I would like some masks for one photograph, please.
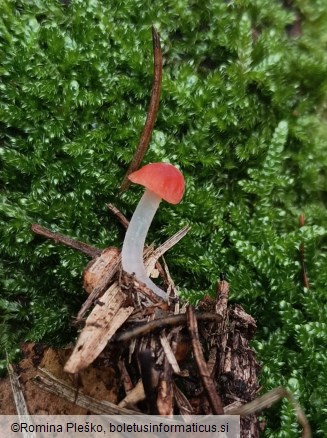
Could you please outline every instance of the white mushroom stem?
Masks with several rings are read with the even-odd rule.
[[[130,274],[135,274],[137,279],[146,284],[154,293],[167,300],[167,296],[165,292],[154,284],[147,275],[143,261],[143,254],[146,236],[154,216],[160,204],[161,198],[153,192],[147,189],[146,189],[130,221],[125,237],[122,250],[122,264],[123,270]]]

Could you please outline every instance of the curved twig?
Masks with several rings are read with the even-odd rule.
[[[136,151],[121,185],[120,190],[123,191],[127,189],[130,183],[128,179],[129,174],[138,169],[143,159],[149,144],[154,126],[159,105],[161,89],[162,75],[162,54],[159,34],[153,25],[152,27],[153,48],[154,56],[154,75],[150,102],[146,120]]]
[[[278,387],[261,396],[250,402],[242,406],[232,409],[227,412],[228,415],[235,415],[246,416],[262,410],[272,405],[281,399],[286,397],[292,405],[295,411],[299,423],[302,427],[302,438],[312,438],[311,429],[305,414],[299,404],[290,391],[283,387]]]
[[[102,250],[95,247],[71,238],[67,236],[52,231],[40,225],[36,224],[32,224],[31,229],[34,233],[43,237],[50,239],[56,243],[59,243],[78,251],[92,258],[96,258],[101,254]]]

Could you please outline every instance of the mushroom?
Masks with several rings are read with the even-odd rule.
[[[145,241],[150,225],[162,199],[172,204],[178,204],[181,200],[183,196],[185,187],[184,178],[180,171],[172,165],[167,163],[151,163],[132,173],[128,176],[129,180],[137,184],[143,185],[146,189],[130,221],[125,237],[122,250],[122,264],[123,270],[130,274],[135,274],[136,278],[144,283],[155,293],[162,298],[167,299],[166,293],[151,281],[146,272],[143,261],[143,254]]]

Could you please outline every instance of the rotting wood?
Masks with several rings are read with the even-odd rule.
[[[88,264],[83,272],[83,287],[89,295],[87,299],[82,306],[77,316],[77,321],[81,320],[94,301],[99,298],[109,286],[110,283],[120,268],[121,260],[120,252],[117,248],[109,247],[102,252],[100,256],[93,260]]]
[[[112,280],[114,275],[117,273],[121,263],[120,256],[120,251],[115,247],[108,247],[96,258],[90,261],[86,267],[83,272],[83,286],[86,292],[90,294],[94,294],[96,290],[94,297],[94,299],[98,298],[97,293],[100,294],[105,291]]]
[[[187,309],[187,315],[188,329],[190,333],[194,356],[197,364],[201,380],[210,404],[212,410],[215,415],[223,415],[224,413],[222,402],[220,397],[217,392],[215,384],[211,376],[204,358],[200,342],[199,337],[197,322],[193,309],[190,304]]]
[[[76,318],[76,322],[81,321],[85,314],[92,305],[104,292],[114,277],[119,272],[121,265],[121,261],[120,250],[114,247],[108,247],[99,254],[98,257],[89,262],[83,273],[83,285],[85,290],[90,294],[82,306]],[[158,262],[158,258],[171,248],[183,238],[189,230],[189,227],[184,227],[172,236],[155,250],[151,247],[146,247],[144,253],[144,263],[149,276]],[[149,296],[152,302],[159,302],[158,296],[145,286],[140,288],[142,293]],[[137,281],[134,277],[135,286],[138,287]],[[125,274],[125,281],[128,276],[128,274]]]
[[[126,299],[126,295],[122,291],[118,284],[114,283],[105,293],[97,303],[86,321],[85,326],[79,337],[73,352],[65,366],[65,371],[73,374],[78,372],[93,362],[96,357],[100,354],[105,347],[107,343],[116,332],[119,327],[123,324],[134,309],[132,306],[126,307],[122,307]]]
[[[287,396],[284,389],[279,389],[256,399],[258,388],[258,366],[253,352],[249,347],[248,342],[253,336],[256,328],[254,319],[245,313],[241,306],[234,305],[226,310],[228,298],[228,284],[219,282],[218,287],[219,292],[216,301],[209,298],[203,300],[201,308],[210,312],[198,312],[197,316],[200,326],[200,331],[205,335],[202,341],[208,345],[211,364],[210,373],[214,380],[220,382],[224,403],[224,411],[236,415],[241,414],[241,438],[249,437],[253,438],[258,436],[258,423],[254,412],[267,406],[283,396]],[[129,307],[128,315],[121,316],[118,309],[116,323],[109,326],[109,338],[126,342],[129,363],[138,350],[138,340],[142,335],[144,339],[141,344],[147,345],[146,337],[151,334],[151,340],[150,344],[157,357],[162,357],[156,364],[166,370],[165,378],[160,380],[162,411],[171,412],[172,400],[164,398],[168,395],[167,388],[173,392],[176,405],[180,410],[180,414],[187,415],[190,411],[194,414],[201,413],[201,404],[205,412],[205,402],[202,400],[196,409],[194,396],[188,392],[193,386],[186,385],[188,397],[191,402],[186,403],[186,395],[180,391],[174,380],[174,376],[169,377],[166,371],[172,372],[172,368],[154,331],[163,327],[172,328],[179,324],[185,325],[185,314],[179,313],[184,311],[177,299],[169,306],[160,302],[150,305],[148,301],[152,295],[132,276],[124,276],[127,285],[113,283],[118,289],[127,304],[129,294],[147,297],[139,300],[140,310],[128,305],[124,308],[122,303],[118,306],[121,311]],[[147,315],[154,315],[157,309],[171,316],[150,321],[148,327],[144,324],[138,328],[133,321],[132,314],[146,321]],[[294,402],[298,420],[303,428],[303,438],[311,437],[310,428],[304,414],[299,405]],[[90,337],[88,347],[90,351],[97,343],[97,337],[92,337],[92,324],[86,329]],[[66,238],[51,232],[44,236],[61,243],[67,244]],[[187,376],[192,368],[190,363],[191,368],[182,367],[178,377]],[[100,347],[107,349],[115,346],[118,342],[112,342],[106,347],[107,341]],[[101,297],[96,303],[95,309],[104,307]],[[154,250],[150,247],[145,252],[145,257],[153,255]],[[172,287],[170,277],[166,275],[167,288]],[[136,396],[135,403],[139,402],[143,397],[135,391]],[[119,407],[117,411],[109,407],[110,412],[124,413]],[[80,246],[73,243],[69,246],[80,251]],[[126,323],[130,320],[134,326],[131,330]],[[87,286],[92,292],[92,279]],[[85,367],[83,363],[74,369],[79,369]],[[102,251],[98,250],[96,257],[101,256]],[[96,288],[97,278],[95,273],[94,281]],[[174,341],[169,337],[172,349]],[[75,390],[73,400],[77,397]],[[235,407],[238,403],[244,406]],[[95,261],[89,265],[94,267]],[[118,330],[122,326],[124,331]],[[81,356],[75,364],[80,362]],[[224,356],[224,360],[217,359]],[[171,314],[172,309],[176,315]],[[163,263],[163,269],[167,269]],[[139,413],[133,410],[133,414]],[[96,321],[93,328],[97,326]],[[291,396],[287,397],[292,401]],[[101,278],[101,268],[99,272]],[[100,407],[98,412],[102,412]]]

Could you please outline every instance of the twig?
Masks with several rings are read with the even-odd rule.
[[[162,77],[162,55],[160,43],[160,38],[158,33],[154,26],[152,26],[153,49],[154,55],[154,75],[150,102],[147,116],[143,131],[136,151],[126,174],[121,185],[121,191],[126,190],[129,186],[130,183],[127,176],[138,169],[143,159],[149,144],[154,126],[159,105]]]
[[[291,392],[286,389],[282,387],[278,387],[261,396],[250,402],[244,405],[228,411],[228,415],[237,415],[246,416],[252,414],[265,408],[269,407],[276,402],[285,397],[289,400],[293,407],[296,413],[299,424],[301,425],[303,429],[302,438],[311,438],[311,431],[310,426],[306,417],[301,407]]]
[[[302,272],[302,278],[303,286],[309,289],[310,286],[309,283],[305,261],[305,256],[304,243],[301,243],[299,248],[300,254],[300,260]],[[305,219],[304,214],[301,214],[299,217],[299,227],[302,228],[305,224]]]
[[[179,314],[157,319],[149,322],[143,323],[140,326],[134,327],[122,333],[118,334],[114,336],[113,341],[118,342],[126,342],[138,337],[143,336],[154,331],[154,330],[161,329],[165,327],[170,326],[185,325],[187,321],[186,314]],[[213,313],[203,313],[195,315],[198,320],[215,321],[221,321],[221,317]]]
[[[95,247],[84,243],[61,234],[53,232],[46,228],[40,225],[36,224],[32,224],[31,229],[34,233],[46,238],[53,240],[56,243],[60,243],[66,246],[76,250],[92,258],[98,257],[102,251]]]
[[[218,415],[224,415],[224,411],[221,399],[217,393],[215,383],[211,377],[206,363],[204,357],[200,342],[199,337],[197,322],[192,306],[188,304],[186,315],[187,315],[188,329],[191,336],[194,356],[198,367],[203,387],[207,395],[213,414]]]
[[[108,209],[116,216],[121,224],[126,228],[128,227],[129,222],[127,218],[120,212],[118,208],[116,208],[113,204],[109,203],[110,204],[107,204]]]

